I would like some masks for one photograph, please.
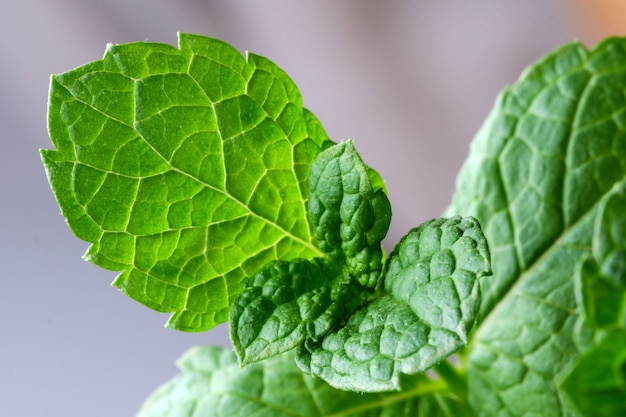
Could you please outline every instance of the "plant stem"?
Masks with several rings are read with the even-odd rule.
[[[450,363],[448,360],[443,360],[431,369],[440,376],[447,384],[451,392],[455,393],[460,398],[467,402],[467,382],[463,372]]]

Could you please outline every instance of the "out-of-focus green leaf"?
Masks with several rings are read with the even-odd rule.
[[[152,394],[139,412],[138,417],[313,417],[411,417],[415,416],[434,417],[475,417],[474,413],[446,385],[442,380],[432,380],[423,375],[403,379],[404,392],[366,394],[336,390],[320,379],[305,375],[296,367],[292,354],[280,355],[240,370],[234,354],[230,350],[214,347],[203,347],[190,350],[179,362],[181,373]]]

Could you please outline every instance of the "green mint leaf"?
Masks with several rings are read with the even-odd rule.
[[[375,394],[366,394],[337,390],[319,379],[305,375],[296,367],[292,354],[281,355],[253,365],[240,370],[235,357],[231,351],[215,347],[193,348],[184,355],[178,363],[181,373],[156,391],[143,406],[137,417],[159,417],[163,416],[190,417],[198,416],[209,417],[247,417],[251,416],[282,417],[360,417],[377,416],[472,417],[476,415],[453,393],[448,390],[443,380],[430,380],[424,374],[404,379],[405,391]]]
[[[623,249],[623,235],[609,233],[618,244],[614,250],[592,249],[596,227],[602,207],[626,181],[626,98],[623,91],[626,74],[626,39],[609,39],[589,51],[578,43],[568,44],[544,58],[527,70],[516,84],[504,91],[473,144],[469,157],[459,175],[455,197],[448,213],[475,216],[481,223],[491,249],[493,277],[481,282],[483,301],[478,319],[480,324],[466,350],[469,400],[481,416],[525,416],[530,415],[575,416],[585,415],[568,398],[559,382],[566,378],[578,362],[593,349],[596,330],[584,318],[576,291],[577,274],[591,266],[580,263],[595,254],[603,272],[616,282],[622,279],[613,274],[621,261],[613,256]],[[607,219],[608,224],[621,224]]]
[[[626,291],[615,284],[615,282],[603,275],[600,267],[594,258],[588,257],[582,261],[575,275],[576,293],[578,304],[580,307],[580,312],[588,326],[592,328],[603,329],[608,329],[619,326],[626,327]]]
[[[131,297],[159,311],[174,312],[167,325],[181,330],[204,331],[227,319],[230,304],[241,291],[245,280],[273,259],[313,258],[322,254],[314,242],[306,212],[308,170],[317,153],[331,144],[316,118],[302,107],[300,92],[286,74],[267,59],[250,54],[246,58],[225,43],[201,36],[180,34],[179,49],[163,44],[143,43],[109,46],[103,59],[52,78],[49,101],[49,132],[56,150],[42,150],[42,157],[53,192],[72,231],[91,245],[84,258],[106,269],[122,271],[113,284]]]
[[[592,252],[595,257],[589,255],[581,261],[575,277],[575,285],[576,295],[582,320],[590,329],[584,335],[589,341],[580,358],[562,384],[562,389],[568,394],[569,398],[583,414],[596,417],[608,417],[626,414],[626,255],[624,237],[626,233],[626,188],[622,185],[611,192],[600,204],[597,212],[592,243]]]
[[[364,164],[351,142],[347,141],[333,146],[319,154],[311,166],[310,175],[309,215],[315,236],[326,256],[312,260],[299,259],[271,263],[248,282],[246,287],[233,304],[230,317],[231,339],[242,364],[251,363],[297,347],[306,340],[317,341],[367,301],[379,281],[384,260],[381,242],[387,232],[391,217],[390,204],[385,193],[383,181],[376,172]]]
[[[610,417],[626,415],[626,330],[622,329],[608,333],[596,346],[580,358],[579,362],[573,371],[568,376],[563,383],[563,388],[568,394],[569,398],[583,415],[598,417]]]
[[[383,250],[380,243],[387,233],[391,219],[391,207],[385,192],[384,185],[379,175],[363,163],[351,141],[346,141],[330,148],[319,155],[312,165],[309,177],[310,184],[309,213],[315,236],[321,249],[334,257],[345,258],[348,273],[354,276],[365,287],[374,288],[379,280],[383,264]]]
[[[262,360],[294,348],[301,344],[307,338],[317,340],[324,335],[334,326],[363,304],[366,295],[361,286],[338,266],[323,260],[312,260],[296,259],[290,262],[280,260],[270,264],[253,277],[231,308],[231,319],[230,323],[231,339],[242,365]]]
[[[617,189],[604,200],[599,209],[593,242],[593,254],[600,264],[603,275],[611,280],[625,291],[626,288],[626,180],[621,182],[621,187]]]
[[[489,273],[490,264],[488,246],[476,219],[455,217],[450,219],[437,219],[430,221],[411,231],[402,239],[390,257],[386,270],[384,288],[386,294],[352,315],[346,325],[330,333],[319,343],[308,342],[299,352],[298,362],[303,369],[321,377],[333,386],[341,389],[370,392],[400,389],[400,375],[422,372],[441,361],[467,343],[469,332],[473,326],[480,302],[479,278]]]

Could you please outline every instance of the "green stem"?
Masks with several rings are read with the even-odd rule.
[[[447,384],[451,391],[455,393],[460,398],[467,402],[467,382],[464,373],[459,369],[454,366],[447,360],[442,361],[431,369],[440,376]]]

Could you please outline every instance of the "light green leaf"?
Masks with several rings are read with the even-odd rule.
[[[467,348],[469,397],[478,414],[486,416],[584,416],[568,399],[559,384],[592,346],[593,338],[578,336],[594,332],[582,319],[575,291],[575,278],[582,261],[592,255],[592,242],[598,214],[608,197],[626,182],[626,39],[609,39],[589,52],[578,43],[568,44],[543,59],[526,71],[517,83],[504,91],[474,142],[468,159],[458,177],[457,191],[448,213],[476,216],[481,223],[491,249],[494,277],[480,282],[484,298],[479,317],[480,326]],[[624,234],[612,238],[624,241]],[[608,260],[616,252],[606,252]]]
[[[292,354],[283,355],[240,369],[233,352],[215,347],[192,348],[178,363],[182,373],[157,390],[146,402],[139,413],[138,417],[301,417],[404,417],[420,416],[429,417],[473,417],[473,413],[446,385],[442,379],[431,380],[424,375],[407,378],[403,381],[406,391],[377,394],[365,394],[336,390],[319,379],[305,375],[296,367]]]
[[[80,238],[92,243],[84,258],[104,268],[122,272],[113,284],[131,297],[159,311],[174,313],[167,324],[179,330],[204,331],[227,319],[230,304],[241,291],[244,280],[275,259],[311,258],[323,254],[314,243],[306,213],[308,170],[317,153],[331,144],[316,118],[302,107],[300,92],[284,72],[265,58],[250,54],[246,58],[223,42],[201,36],[180,34],[179,49],[163,44],[143,43],[109,46],[103,59],[52,78],[49,107],[49,132],[56,150],[43,150],[42,157],[53,192],[72,231]]]
[[[270,357],[300,345],[306,340],[317,341],[332,328],[337,326],[370,299],[382,273],[383,253],[381,242],[388,229],[391,216],[390,206],[379,175],[364,164],[349,140],[333,146],[319,154],[311,166],[310,175],[309,217],[320,248],[326,252],[326,256],[312,260],[299,259],[271,263],[251,280],[232,306],[230,318],[231,339],[242,365]]]
[[[441,361],[467,343],[469,332],[473,326],[480,301],[478,278],[489,273],[490,264],[487,243],[475,219],[455,217],[450,219],[434,219],[409,232],[400,242],[390,257],[385,275],[385,295],[355,313],[345,326],[331,332],[319,343],[307,342],[304,348],[299,350],[298,363],[305,370],[321,377],[332,385],[340,389],[370,392],[401,389],[400,374],[413,374],[424,371]]]

